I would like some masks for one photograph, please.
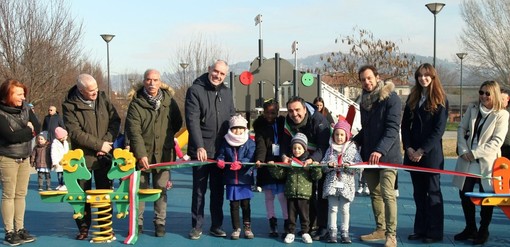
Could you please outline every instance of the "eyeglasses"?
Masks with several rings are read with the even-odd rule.
[[[486,91],[485,92],[481,90],[479,90],[479,95],[482,96],[485,94],[485,96],[489,97],[491,95],[490,92]]]

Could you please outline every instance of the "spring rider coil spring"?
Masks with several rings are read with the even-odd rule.
[[[111,202],[109,194],[113,190],[87,190],[87,202],[90,203],[91,210],[91,214],[98,217],[90,219],[96,224],[92,224],[93,231],[92,232],[93,236],[90,242],[93,243],[109,243],[115,239],[115,237],[112,226],[112,209]],[[92,211],[92,209],[97,209],[97,211]]]

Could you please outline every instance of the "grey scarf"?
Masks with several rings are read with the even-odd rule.
[[[161,104],[161,100],[163,99],[163,95],[161,91],[162,90],[158,90],[158,91],[157,95],[153,97],[154,96],[149,95],[145,88],[144,86],[143,91],[145,97],[154,109],[157,110],[160,108]]]
[[[381,81],[379,81],[377,86],[373,91],[369,92],[363,90],[363,92],[360,104],[363,109],[367,111],[370,111],[374,103],[379,99],[380,91],[382,88],[384,83]]]

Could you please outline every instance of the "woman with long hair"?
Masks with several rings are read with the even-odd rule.
[[[403,146],[405,151],[404,160],[405,165],[424,167],[438,169],[444,169],[444,158],[442,144],[442,138],[446,126],[448,111],[448,101],[436,70],[431,64],[426,63],[419,66],[415,73],[415,83],[406,102],[401,126]],[[410,172],[413,188],[413,196],[416,207],[414,226],[414,233],[408,236],[408,240],[420,240],[425,243],[433,243],[443,240],[444,215],[443,199],[440,184],[440,174],[435,173],[414,172]]]

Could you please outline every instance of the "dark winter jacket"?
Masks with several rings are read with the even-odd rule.
[[[285,122],[285,133],[282,137],[281,146],[280,146],[282,154],[290,157],[292,153],[290,144],[293,136],[299,132],[305,134],[308,140],[308,150],[310,153],[309,157],[314,161],[320,162],[329,146],[329,142],[331,131],[330,123],[326,119],[316,108],[313,104],[306,103],[307,114],[306,116],[307,120],[306,125],[298,128],[289,116],[286,117]]]
[[[66,128],[65,127],[63,120],[60,115],[57,113],[53,115],[49,114],[45,116],[43,123],[42,130],[48,132],[48,142],[52,144],[54,137],[55,139],[55,135],[54,130],[58,127]]]
[[[448,113],[448,102],[446,102],[446,107],[439,105],[437,111],[431,114],[431,112],[425,110],[426,102],[424,102],[421,107],[416,107],[416,109],[410,109],[408,104],[406,105],[403,116],[401,128],[403,147],[406,152],[404,156],[404,164],[409,165],[431,168],[440,169],[444,169],[444,159],[442,141],[442,137],[444,133],[447,121]],[[408,158],[407,151],[410,147],[417,151],[420,148],[425,152],[419,162],[413,162]]]
[[[187,153],[192,159],[196,159],[197,148],[206,148],[208,158],[215,158],[222,141],[222,137],[228,132],[228,121],[235,113],[231,89],[227,88],[223,83],[218,86],[214,86],[208,79],[208,73],[205,73],[194,81],[192,86],[187,90],[185,104],[185,114],[186,124],[189,134],[188,148]]]
[[[361,121],[362,129],[353,139],[357,144],[361,146],[361,156],[364,161],[368,161],[372,152],[378,152],[382,154],[379,162],[398,164],[402,164],[402,158],[399,135],[401,118],[401,101],[397,94],[393,91],[395,85],[389,81],[380,89],[378,100],[372,104],[372,108],[369,111],[360,106]]]
[[[37,118],[25,102],[21,107],[13,107],[0,103],[0,156],[5,156],[13,159],[17,159],[21,158],[24,159],[29,157],[32,151],[31,144],[32,139],[40,130],[40,124]],[[28,122],[31,122],[34,128],[34,132],[28,125]]]
[[[51,160],[51,156],[50,152],[51,148],[49,143],[47,143],[41,146],[37,145],[34,147],[30,157],[30,163],[33,167],[38,168],[47,168],[51,169],[52,165]]]
[[[232,147],[224,140],[218,152],[217,160],[223,160],[226,162],[231,162],[235,161],[235,157],[237,154],[237,160],[243,164],[241,169],[236,171],[230,170],[230,164],[226,164],[224,170],[224,184],[228,185],[232,185],[245,184],[250,185],[254,184],[254,171],[255,167],[253,166],[244,165],[243,163],[254,162],[253,158],[255,150],[255,142],[249,138],[246,143],[238,147]]]
[[[149,162],[164,162],[173,161],[175,157],[174,142],[174,135],[182,126],[182,118],[180,110],[173,96],[175,91],[167,85],[162,83],[160,89],[163,95],[159,109],[156,111],[143,94],[143,84],[137,85],[136,90],[132,89],[128,96],[131,100],[127,114],[125,128],[126,136],[129,141],[130,149],[136,158],[148,157]]]
[[[280,155],[274,156],[272,150],[272,145],[276,142],[280,143],[284,134],[284,127],[285,117],[281,116],[276,117],[274,124],[269,123],[263,116],[259,116],[253,123],[253,127],[255,134],[256,149],[255,154],[255,161],[260,161],[264,163],[269,161],[280,162],[282,157]],[[263,186],[269,184],[284,184],[286,180],[280,179],[276,179],[271,176],[269,170],[267,166],[262,166],[257,169],[257,186]]]
[[[277,179],[285,179],[285,189],[284,193],[287,198],[292,199],[305,199],[309,200],[312,195],[312,185],[314,181],[318,181],[322,176],[321,166],[312,166],[308,168],[290,167],[285,167],[275,166],[270,168],[271,175]],[[300,158],[301,162],[309,158],[308,152],[305,152]]]
[[[88,168],[94,170],[99,168],[100,164],[96,155],[101,149],[104,142],[113,142],[119,133],[121,120],[114,106],[103,91],[99,91],[95,104],[95,109],[85,103],[78,98],[79,91],[77,86],[73,86],[69,91],[62,105],[64,122],[67,130],[71,145],[75,149],[83,149],[85,159]]]

